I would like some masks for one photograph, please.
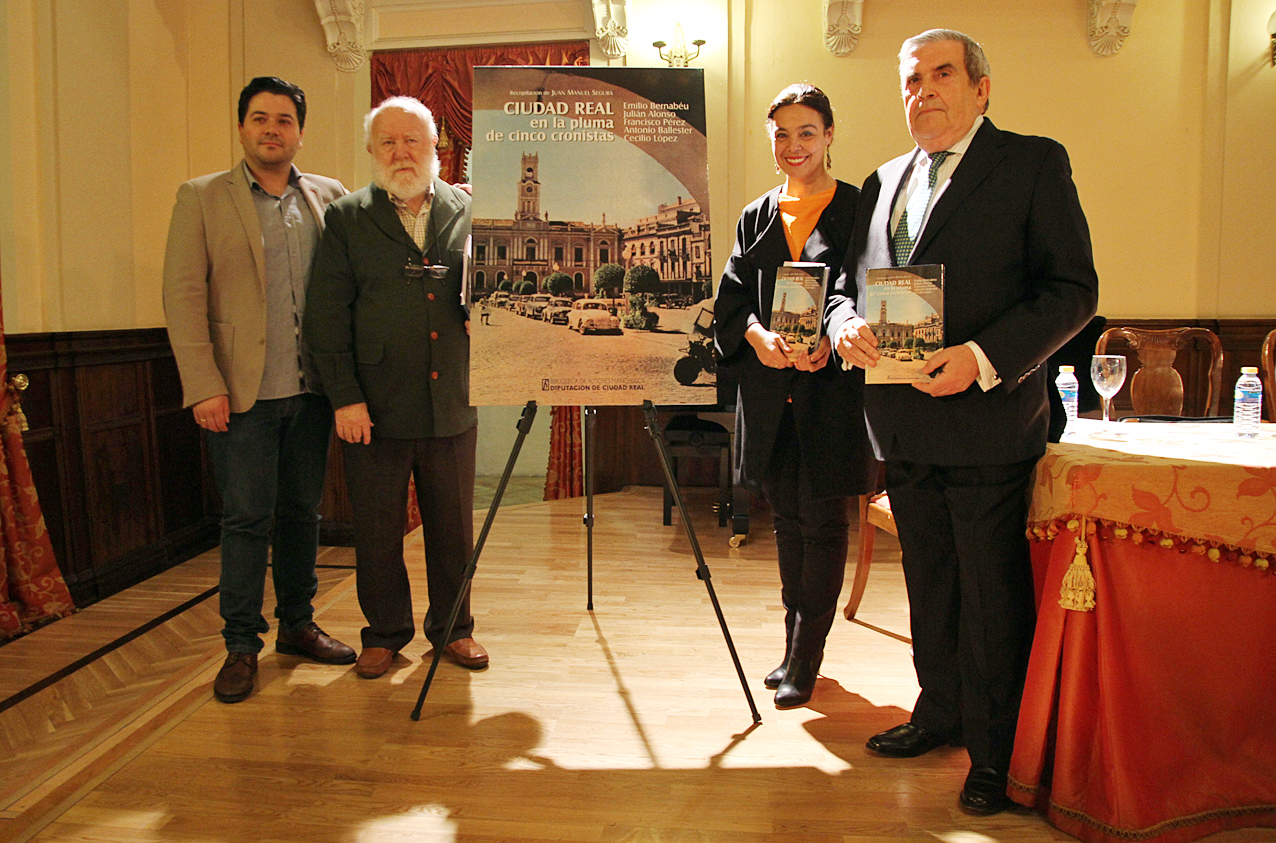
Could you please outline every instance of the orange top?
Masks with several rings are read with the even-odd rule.
[[[836,185],[828,190],[802,198],[794,197],[781,193],[778,199],[778,205],[792,259],[796,261],[800,260],[804,246],[813,231],[820,216],[831,201],[836,191]]]

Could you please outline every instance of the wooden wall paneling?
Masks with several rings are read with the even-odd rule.
[[[645,421],[640,408],[631,406],[597,407],[594,450],[596,464],[594,474],[595,492],[599,494],[618,491],[628,485],[650,485],[663,486],[663,477],[655,451],[645,427]]]
[[[152,544],[158,533],[155,522],[157,490],[151,485],[151,437],[141,403],[143,389],[142,374],[137,364],[113,364],[78,368],[75,373],[78,394],[87,509],[92,515],[90,530],[92,559],[95,569],[109,565],[132,550]]]
[[[352,521],[352,513],[344,477],[344,468],[340,440],[334,435],[330,438],[324,494],[320,507],[320,544],[325,546],[342,547],[352,547],[354,543],[354,534]]]
[[[159,533],[164,534],[173,533],[205,520],[206,499],[202,479],[204,469],[199,428],[190,422],[187,411],[179,410],[156,411],[154,423],[157,483],[159,491]]]
[[[641,408],[632,406],[599,407],[596,425],[596,456],[595,491],[599,493],[614,492],[630,485],[664,486],[664,476],[652,438],[646,429],[646,421]],[[715,457],[685,458],[679,463],[679,486],[718,486],[718,466]],[[665,425],[676,413],[662,411],[657,414],[658,424]]]
[[[164,329],[10,335],[6,343],[12,371],[27,373],[33,384],[24,403],[33,427],[24,437],[51,538],[62,572],[77,604],[83,606],[208,549],[216,543],[215,501],[207,494],[201,439],[192,419],[181,408],[180,385]]]
[[[1231,415],[1234,387],[1242,366],[1260,366],[1261,350],[1266,334],[1276,326],[1276,319],[1231,319],[1214,321],[1214,329],[1220,336],[1224,349],[1224,367],[1222,381],[1223,396],[1220,405],[1220,414]],[[1269,417],[1267,421],[1276,421]]]

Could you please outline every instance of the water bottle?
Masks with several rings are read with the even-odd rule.
[[[1067,422],[1065,434],[1076,431],[1076,421],[1078,414],[1078,397],[1079,383],[1074,371],[1074,367],[1070,365],[1061,365],[1055,383],[1062,400],[1065,411]]]
[[[1234,394],[1233,423],[1237,436],[1244,438],[1253,438],[1257,436],[1261,422],[1262,400],[1262,384],[1257,375],[1257,367],[1242,367],[1242,373],[1236,384]]]

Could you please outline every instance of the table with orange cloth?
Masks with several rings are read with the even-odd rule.
[[[1038,619],[1010,773],[1010,794],[1017,802],[1044,810],[1051,824],[1085,841],[1189,841],[1226,829],[1276,825],[1276,435],[1268,424],[1256,440],[1238,440],[1229,424],[1104,424],[1083,419],[1065,442],[1051,445],[1037,468],[1029,528],[1038,593]]]

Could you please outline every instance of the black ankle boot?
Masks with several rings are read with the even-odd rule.
[[[788,662],[786,655],[786,659],[770,673],[764,678],[764,687],[773,690],[778,688],[785,678],[786,670]]]
[[[791,657],[786,667],[784,678],[778,687],[774,700],[776,707],[785,708],[801,706],[810,701],[818,676],[819,660],[809,660]]]

